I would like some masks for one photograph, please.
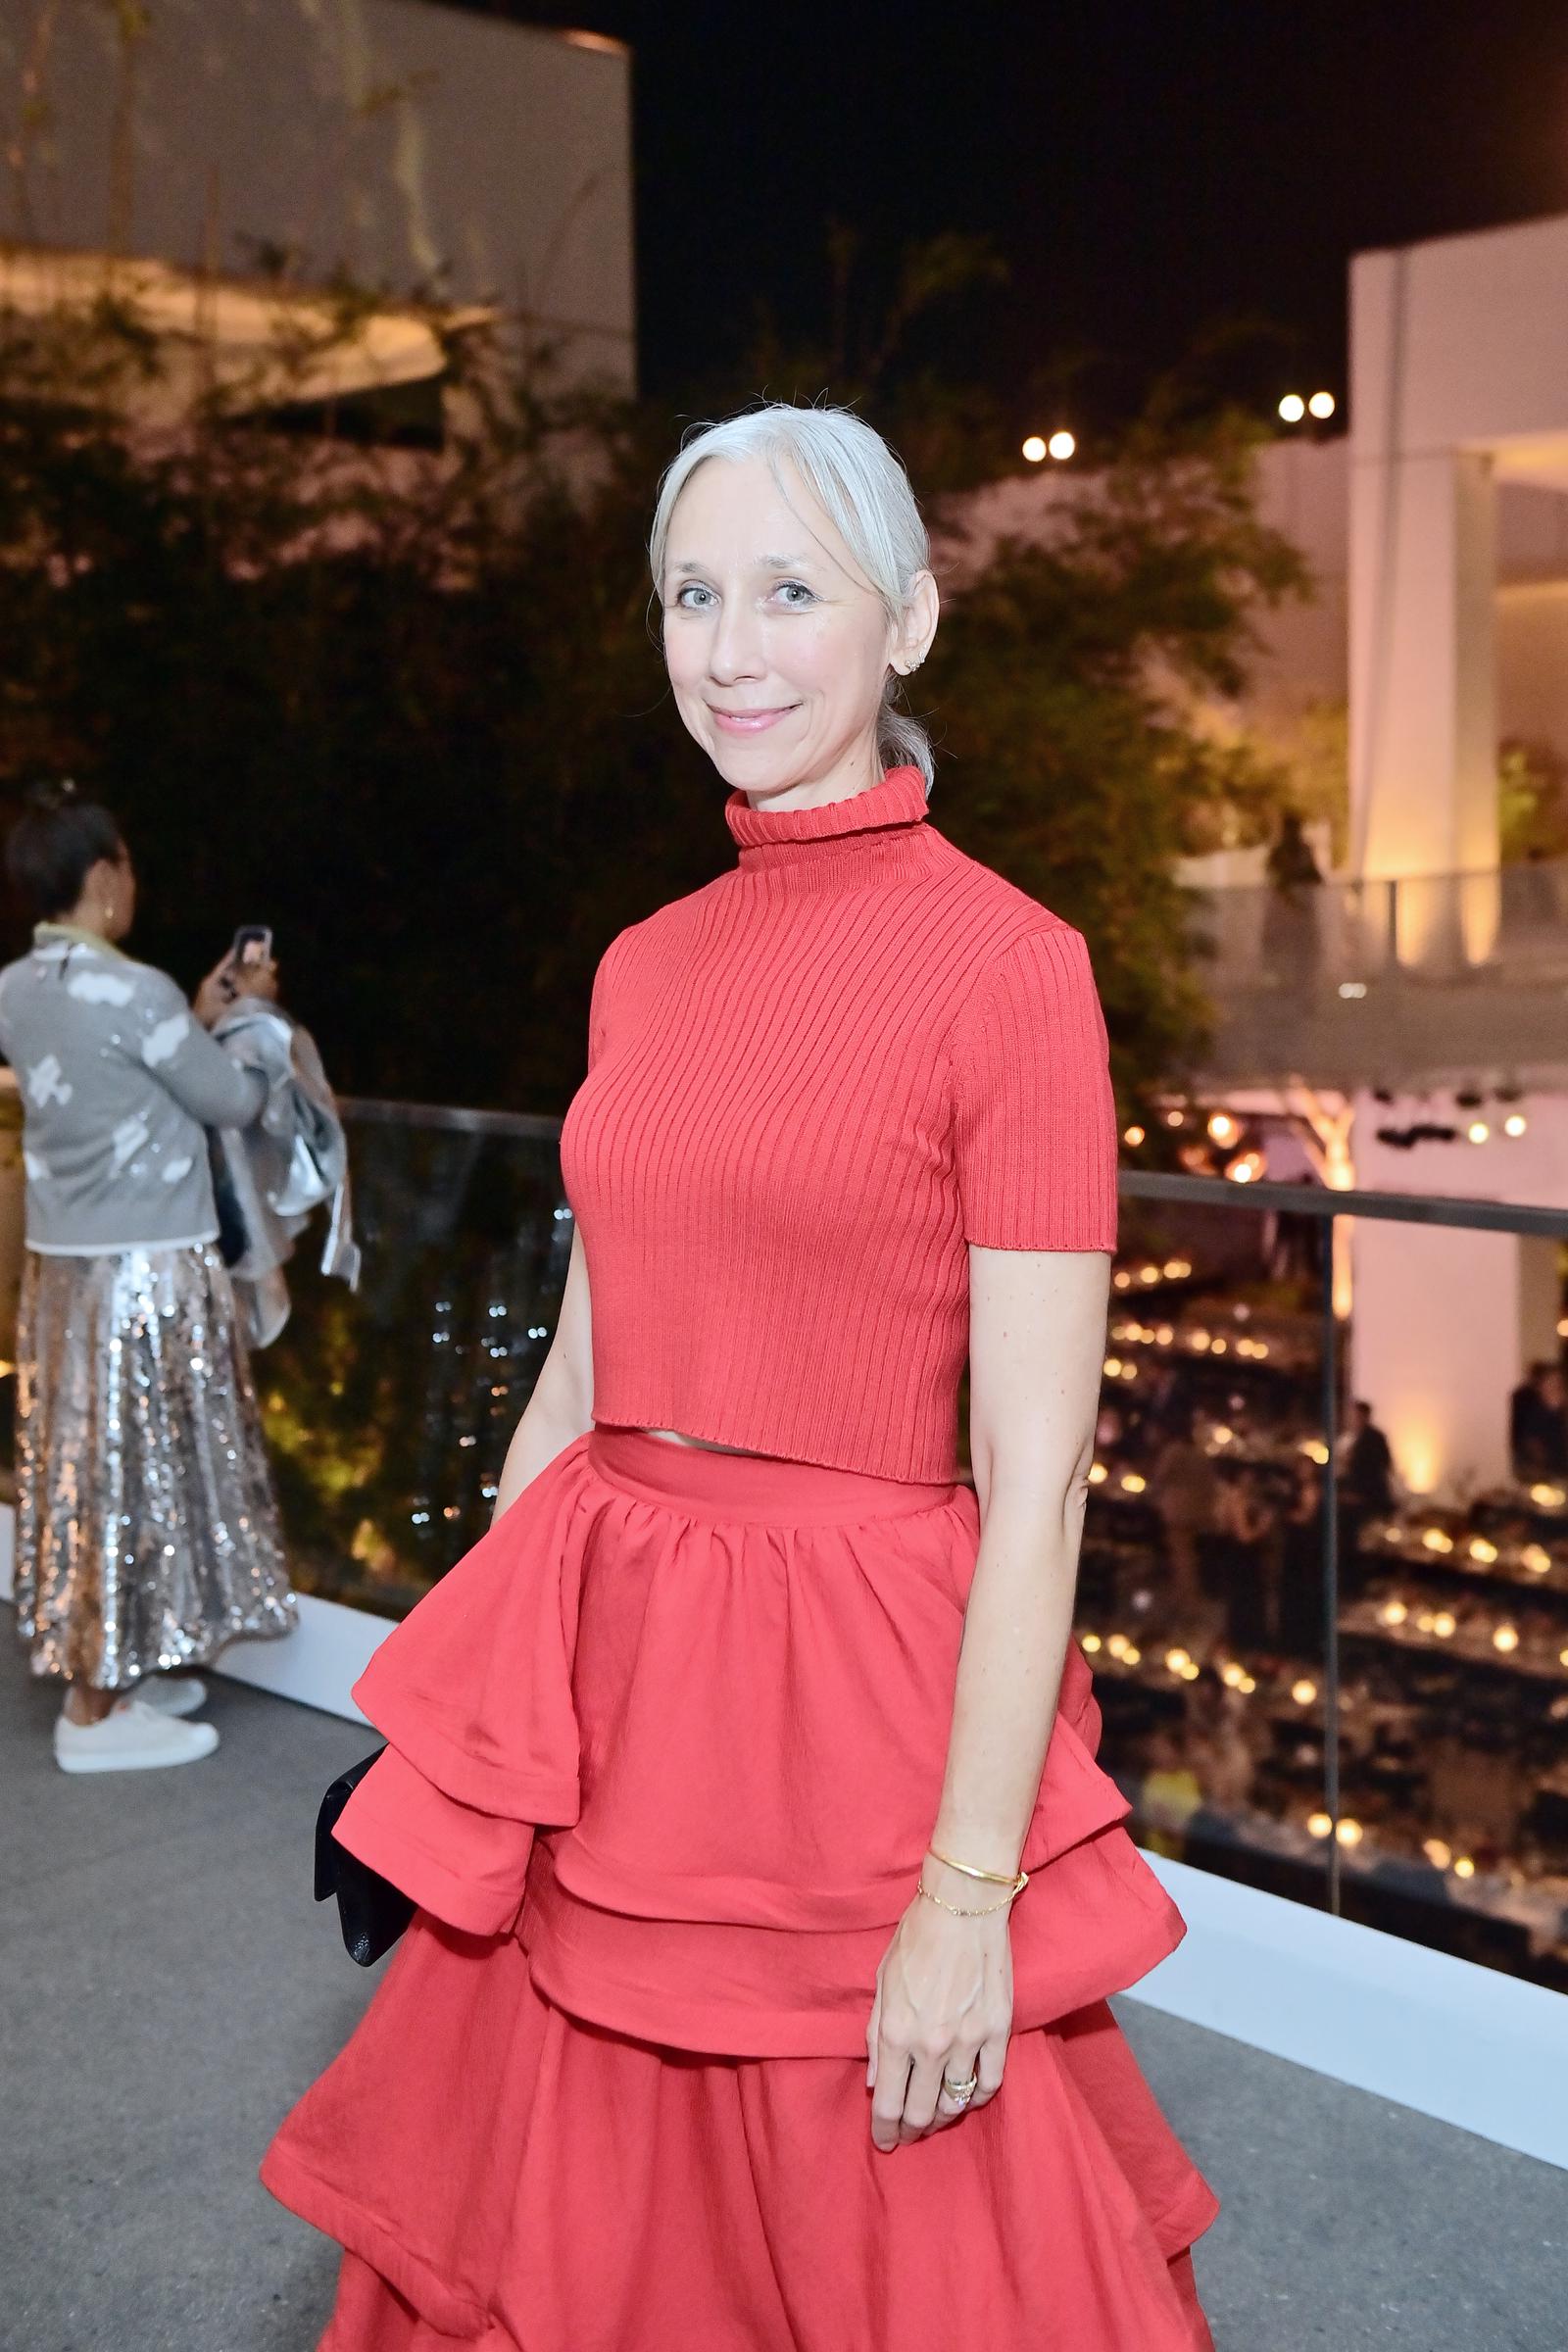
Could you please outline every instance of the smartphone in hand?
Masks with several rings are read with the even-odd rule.
[[[270,961],[272,950],[272,932],[270,926],[243,925],[236,929],[228,959],[231,964],[241,969],[251,969]]]

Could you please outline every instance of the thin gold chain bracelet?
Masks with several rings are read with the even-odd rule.
[[[927,1887],[922,1877],[917,1883],[916,1894],[956,1917],[970,1919],[987,1917],[1007,1908],[1014,1898],[1016,1888],[1004,1895],[1000,1901],[978,1908],[965,1908],[948,1902]]]

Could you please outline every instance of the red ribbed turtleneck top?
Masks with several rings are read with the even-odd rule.
[[[741,852],[735,869],[618,935],[603,957],[593,990],[588,1073],[562,1135],[565,1185],[586,1251],[592,1306],[595,1420],[675,1430],[712,1443],[905,1480],[950,1481],[956,1465],[956,1396],[967,1348],[968,1242],[997,1249],[1114,1250],[1116,1130],[1102,1017],[1082,934],[954,847],[930,824],[920,772],[900,767],[862,794],[824,807],[769,812],[731,793],[725,814]]]

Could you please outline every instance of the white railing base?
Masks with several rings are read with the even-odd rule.
[[[1147,1856],[1187,1919],[1189,1934],[1177,1951],[1132,1990],[1139,2001],[1545,2162],[1568,2169],[1568,1998],[1545,1988],[1159,1856]]]

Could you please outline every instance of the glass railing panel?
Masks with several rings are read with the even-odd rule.
[[[555,1329],[573,1229],[561,1188],[556,1123],[397,1106],[348,1105],[356,1220],[366,1258],[357,1294],[316,1271],[308,1235],[288,1272],[295,1310],[281,1337],[255,1361],[295,1580],[301,1590],[389,1615],[403,1615],[487,1528],[504,1455]]]
[[[1103,1721],[1102,1760],[1133,1805],[1133,1833],[1152,1849],[1304,1901],[1328,1902],[1332,1836],[1325,1774],[1324,1445],[1322,1415],[1321,1255],[1327,1229],[1307,1216],[1257,1216],[1234,1190],[1220,1206],[1124,1201],[1079,1589],[1077,1633],[1095,1673]]]
[[[1364,1352],[1383,1367],[1380,1394],[1369,1398],[1392,1443],[1386,1471],[1377,1445],[1350,1437],[1342,1447],[1340,1642],[1343,1803],[1364,1823],[1364,1838],[1344,1877],[1342,1907],[1348,1916],[1568,1990],[1568,1430],[1560,1368],[1529,1381],[1488,1340],[1480,1311],[1470,1348],[1446,1350],[1439,1370],[1417,1364],[1395,1337]],[[1544,1238],[1428,1231],[1419,1237],[1430,1262],[1488,1267],[1487,1296],[1507,1298],[1540,1362],[1559,1366],[1568,1310],[1561,1245]],[[1373,1312],[1373,1285],[1358,1282],[1364,1314]],[[1394,1226],[1387,1237],[1397,1248],[1408,1230]]]

